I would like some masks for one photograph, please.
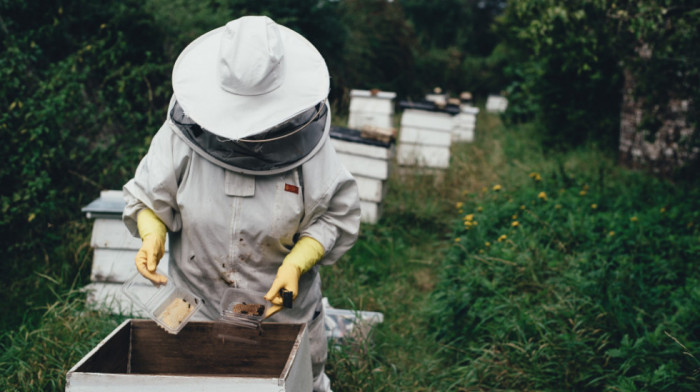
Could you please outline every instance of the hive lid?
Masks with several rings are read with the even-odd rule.
[[[378,140],[363,138],[360,130],[342,127],[335,126],[331,126],[330,131],[330,137],[334,139],[342,140],[357,143],[388,148],[392,145],[392,142],[383,142]]]

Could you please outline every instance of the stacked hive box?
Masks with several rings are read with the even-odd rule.
[[[397,148],[397,162],[403,166],[414,166],[438,169],[444,169],[449,166],[450,152],[454,122],[453,116],[449,113],[444,111],[430,111],[410,108],[404,110],[401,119],[401,126]]]
[[[470,105],[462,104],[460,107],[460,113],[454,116],[454,125],[452,137],[452,140],[456,142],[474,142],[474,134],[476,122],[476,116],[479,111],[479,109]]]
[[[368,91],[366,90],[352,90],[350,96],[350,102],[348,123],[348,127],[352,129],[362,129],[363,126],[371,126],[383,128],[393,128],[393,112],[394,114],[393,100],[397,94],[391,92],[387,92],[375,90]]]
[[[367,223],[375,224],[381,215],[381,204],[386,191],[386,181],[389,175],[390,164],[394,151],[392,143],[363,138],[359,130],[339,127],[331,127],[331,140],[342,163],[351,173],[357,182],[361,205],[361,221]]]
[[[121,219],[125,203],[122,192],[118,190],[101,191],[100,197],[82,209],[86,214],[88,218],[94,218],[94,222],[91,240],[91,246],[94,250],[93,262],[91,272],[91,283],[86,287],[88,304],[94,307],[103,307],[114,313],[129,313],[142,315],[140,311],[134,307],[130,300],[121,293],[121,285],[136,273],[135,257],[141,245],[141,239],[131,236]],[[158,268],[167,273],[168,269],[168,246],[167,241],[165,247],[166,252],[161,261]]]
[[[498,95],[489,95],[487,99],[486,108],[487,112],[500,113],[505,112],[506,108],[507,108],[508,102],[506,98]]]

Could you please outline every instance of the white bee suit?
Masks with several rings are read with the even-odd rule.
[[[329,139],[330,114],[319,145],[300,165],[280,173],[265,175],[243,174],[224,162],[220,162],[205,154],[184,135],[170,117],[153,138],[148,153],[139,164],[134,177],[123,187],[127,204],[122,218],[132,234],[138,237],[137,214],[143,208],[150,208],[169,229],[169,276],[176,284],[185,286],[206,302],[200,313],[208,319],[218,319],[221,298],[227,288],[236,287],[264,293],[268,291],[284,258],[290,251],[299,237],[308,236],[317,240],[325,250],[324,256],[315,267],[302,275],[299,281],[299,294],[291,309],[285,309],[270,317],[271,322],[308,322],[315,390],[329,390],[329,381],[322,372],[328,350],[324,327],[319,265],[331,265],[352,246],[357,239],[360,222],[359,198],[355,180],[339,161]]]

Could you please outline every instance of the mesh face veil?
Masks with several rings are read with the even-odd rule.
[[[220,162],[256,174],[265,174],[285,168],[292,168],[314,150],[323,137],[328,116],[328,111],[324,100],[313,107],[286,121],[258,134],[238,140],[229,140],[208,132],[186,115],[179,104],[175,102],[170,112],[170,118],[189,141],[211,157]]]

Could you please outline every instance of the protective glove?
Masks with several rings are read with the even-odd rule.
[[[267,318],[280,311],[284,305],[282,294],[283,290],[291,292],[293,300],[298,296],[298,284],[300,276],[314,266],[324,256],[324,248],[319,242],[311,237],[302,237],[294,246],[291,251],[285,258],[282,264],[279,268],[275,279],[268,293],[264,296],[265,300],[269,301],[274,305],[269,307],[264,317]]]
[[[140,236],[142,240],[142,245],[136,256],[135,261],[137,269],[143,276],[150,280],[155,284],[165,284],[167,281],[167,277],[156,273],[156,268],[160,260],[164,254],[164,246],[166,238],[166,227],[162,221],[158,218],[152,210],[146,208],[138,212],[137,219],[137,225]]]

